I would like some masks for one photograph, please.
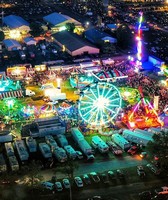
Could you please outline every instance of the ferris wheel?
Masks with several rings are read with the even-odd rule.
[[[106,82],[100,82],[96,83],[92,83],[91,85],[85,87],[80,94],[78,109],[79,114],[84,121],[92,126],[107,126],[117,115],[118,114],[121,107],[122,98],[121,98],[119,90],[113,84]]]

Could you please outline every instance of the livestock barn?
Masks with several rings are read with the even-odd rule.
[[[74,56],[86,54],[99,54],[100,50],[100,49],[96,47],[82,38],[77,35],[73,33],[71,33],[67,31],[64,31],[56,33],[53,35],[52,36],[56,43],[72,56]]]

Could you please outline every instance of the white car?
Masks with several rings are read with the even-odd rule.
[[[61,182],[55,182],[55,186],[57,191],[62,191],[63,189]]]
[[[67,189],[71,188],[70,187],[70,183],[68,179],[63,179],[63,186]]]
[[[75,177],[74,179],[77,186],[78,187],[80,188],[83,187],[83,182],[81,178],[79,177]]]

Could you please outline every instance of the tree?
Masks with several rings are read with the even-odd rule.
[[[66,25],[65,25],[67,30],[71,32],[74,32],[75,26],[75,24],[73,23],[66,23]]]
[[[166,131],[162,131],[161,133],[157,135],[155,134],[153,137],[153,141],[150,141],[147,146],[148,151],[153,155],[157,155],[160,167],[163,168],[164,168],[168,169],[168,141],[167,143],[168,139],[168,133]]]
[[[5,38],[4,32],[2,31],[0,31],[0,42],[2,42]]]
[[[43,30],[40,23],[34,22],[33,21],[30,25],[30,29],[31,29],[29,33],[34,37],[40,36],[44,31]]]
[[[103,52],[103,53],[108,54],[114,54],[116,52],[116,48],[115,47],[112,43],[108,42],[107,42],[103,43],[103,44],[101,48]]]
[[[132,33],[129,27],[127,26],[129,25],[124,24],[120,26],[119,27],[116,32],[117,39],[118,43],[119,46],[125,49],[129,47],[131,45],[132,41]]]

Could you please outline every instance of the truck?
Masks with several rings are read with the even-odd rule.
[[[64,146],[64,148],[69,158],[75,160],[77,156],[76,152],[72,147],[71,145],[66,145],[68,146]]]
[[[129,148],[130,150],[131,144],[127,141],[129,140],[127,140],[122,136],[120,134],[116,133],[117,134],[113,134],[112,137],[113,142],[114,142],[120,147],[121,147],[122,150],[127,151]]]
[[[0,173],[6,172],[7,170],[7,168],[4,157],[2,153],[0,153]]]
[[[45,143],[39,143],[39,149],[43,157],[43,158],[47,159],[52,158],[52,155],[49,145]]]
[[[130,129],[125,129],[123,132],[122,136],[127,140],[132,143],[138,144],[140,145],[147,146],[147,145],[149,141],[153,141],[152,137],[147,135],[142,134],[139,132],[140,133],[133,131],[128,130]]]
[[[29,154],[26,148],[25,144],[23,140],[16,140],[14,143],[16,149],[18,153],[19,157],[22,162],[25,161],[27,161],[29,158]]]
[[[58,161],[62,163],[66,161],[67,161],[67,156],[66,151],[62,148],[57,146],[57,147],[53,149],[53,154]]]
[[[16,158],[16,156],[11,156],[9,157],[8,158],[10,167],[12,171],[18,171],[19,169],[19,164]]]
[[[32,137],[26,137],[26,144],[30,153],[34,153],[37,152],[37,144],[36,140]]]
[[[123,152],[120,147],[115,144],[115,143],[111,141],[108,141],[106,142],[109,147],[109,148],[112,152],[113,154],[119,156],[120,154],[121,156]]]
[[[57,147],[58,147],[58,146],[56,142],[53,137],[54,136],[48,135],[46,135],[45,138],[46,143],[50,146],[51,150],[52,150]]]
[[[9,143],[5,143],[5,148],[7,156],[7,157],[14,156],[15,156],[14,150],[11,142],[7,142]]]
[[[65,135],[63,134],[59,134],[55,137],[57,137],[57,140],[60,146],[64,148],[64,146],[67,146],[68,144],[68,140],[67,140]]]
[[[92,139],[92,144],[94,148],[98,149],[100,153],[108,153],[109,149],[108,145],[98,136],[93,136]]]
[[[87,158],[89,160],[94,159],[93,150],[89,143],[86,141],[83,135],[79,130],[78,128],[72,128],[71,130],[72,136],[74,140],[80,149],[84,154]]]

